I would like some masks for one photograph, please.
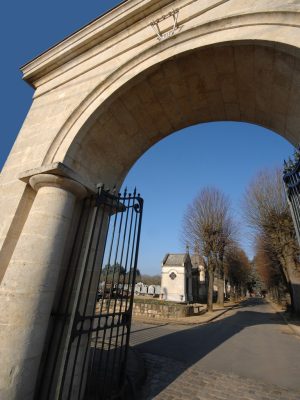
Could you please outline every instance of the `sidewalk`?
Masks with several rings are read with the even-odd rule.
[[[198,315],[173,319],[167,318],[153,318],[133,317],[133,322],[141,322],[147,324],[159,325],[163,323],[165,324],[188,325],[196,325],[208,323],[212,321],[228,311],[234,308],[239,306],[242,301],[238,302],[226,302],[223,308],[218,306],[219,305],[214,305],[214,310],[211,312],[207,312],[203,310],[204,312]]]
[[[269,299],[266,299],[268,302],[276,312],[277,314],[281,316],[281,317],[289,327],[294,333],[295,334],[300,337],[300,319],[298,318],[291,317],[285,310],[281,305],[275,303]]]

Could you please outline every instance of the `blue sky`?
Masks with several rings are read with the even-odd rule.
[[[231,198],[235,217],[241,222],[239,207],[242,195],[246,186],[258,170],[282,165],[283,159],[292,154],[292,146],[277,134],[257,126],[248,124],[227,122],[197,125],[175,133],[154,146],[140,158],[128,174],[125,184],[130,188],[137,186],[145,200],[140,259],[140,269],[145,273],[155,274],[160,272],[161,261],[166,252],[180,252],[184,250],[180,237],[182,218],[186,208],[203,186],[212,185],[224,191]],[[54,44],[119,3],[119,1],[90,1],[85,3],[71,0],[45,2],[30,0],[26,2],[12,0],[8,2],[2,2],[0,32],[1,36],[2,60],[0,65],[2,78],[0,95],[2,112],[0,120],[0,167],[1,169],[30,106],[33,91],[21,78],[19,67]],[[246,230],[241,229],[240,239],[248,254],[252,254]]]
[[[160,271],[160,264],[165,252],[184,252],[184,244],[181,238],[181,229],[183,215],[188,205],[202,188],[206,186],[215,186],[228,195],[232,203],[232,214],[238,222],[240,229],[239,237],[241,244],[251,258],[253,256],[249,234],[244,226],[240,209],[241,202],[245,188],[250,181],[259,170],[266,168],[274,168],[282,165],[283,159],[288,157],[293,151],[293,147],[283,138],[271,131],[251,124],[232,122],[217,122],[197,125],[174,133],[151,148],[138,160],[129,173],[124,184],[130,187],[137,186],[145,200],[140,259],[140,270],[155,273]]]

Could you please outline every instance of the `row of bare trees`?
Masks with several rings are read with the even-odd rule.
[[[284,186],[282,180],[282,171],[278,169],[271,171],[266,170],[259,173],[251,183],[248,188],[245,195],[243,208],[246,220],[254,235],[255,239],[256,251],[255,264],[258,271],[265,284],[269,290],[275,290],[279,294],[283,292],[282,288],[285,286],[290,294],[292,310],[298,313],[300,312],[300,276],[299,249],[296,238],[295,230],[286,197]]]
[[[215,188],[205,187],[188,207],[184,216],[183,223],[183,237],[184,241],[194,248],[196,252],[200,252],[203,257],[208,275],[208,286],[207,307],[210,312],[213,308],[213,294],[214,280],[218,285],[218,298],[217,302],[222,305],[224,304],[224,280],[225,276],[231,279],[231,286],[241,287],[245,280],[240,271],[231,269],[233,265],[239,265],[239,268],[246,271],[249,263],[245,254],[239,247],[236,240],[237,229],[231,214],[229,199],[219,190]]]
[[[260,172],[250,184],[245,193],[243,203],[243,212],[246,222],[252,231],[255,244],[256,255],[254,259],[255,267],[266,287],[281,296],[285,287],[290,294],[292,310],[298,313],[300,312],[300,253],[282,179],[282,171],[278,170]],[[208,275],[208,297],[207,304],[208,310],[212,310],[213,304],[213,291],[214,281],[218,282],[218,304],[224,304],[224,277],[228,280],[237,293],[241,295],[249,283],[252,268],[245,253],[240,247],[237,240],[237,228],[231,213],[229,200],[222,192],[215,188],[205,187],[188,207],[183,220],[183,240],[202,254]]]
[[[227,251],[225,259],[224,272],[226,278],[230,284],[230,298],[236,300],[237,300],[244,296],[248,290],[251,292],[253,288],[253,276],[252,266],[244,250],[240,248],[237,244],[233,244]]]

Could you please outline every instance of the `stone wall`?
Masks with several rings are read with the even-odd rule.
[[[204,308],[199,305],[191,304],[182,304],[160,301],[161,300],[152,301],[154,300],[144,299],[140,300],[135,299],[133,305],[133,317],[160,318],[164,319],[167,318],[179,318],[186,317],[194,315],[198,315],[204,312]]]

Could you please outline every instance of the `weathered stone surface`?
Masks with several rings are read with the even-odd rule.
[[[173,319],[185,317],[198,314],[202,311],[200,306],[196,307],[192,304],[191,305],[179,304],[173,304],[171,303],[166,305],[164,301],[157,300],[153,301],[145,299],[145,300],[140,299],[133,302],[133,316],[136,316],[152,318],[163,318],[161,319],[169,318]]]
[[[4,276],[0,288],[0,301],[1,307],[0,324],[1,328],[0,335],[0,399],[29,399],[33,398],[36,380],[53,302],[56,290],[58,277],[62,266],[64,251],[68,237],[77,195],[81,196],[87,193],[84,187],[78,183],[67,178],[46,174],[40,174],[31,178],[30,183],[37,192],[27,219],[10,261],[9,267]]]

